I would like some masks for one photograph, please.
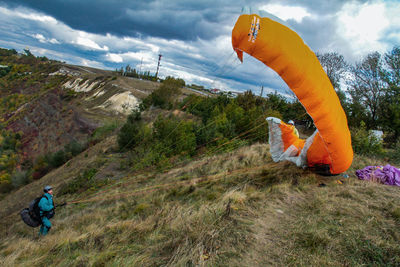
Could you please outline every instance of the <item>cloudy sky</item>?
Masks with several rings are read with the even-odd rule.
[[[223,0],[128,0],[0,0],[0,47],[17,49],[19,52],[28,47],[33,54],[63,61],[73,64],[89,66],[105,69],[113,69],[128,65],[137,69],[155,72],[159,53],[163,54],[159,76],[164,77],[170,75],[182,78],[188,83],[200,84],[210,88],[239,91],[250,90],[258,94],[262,85],[266,90],[285,92],[287,87],[278,75],[248,55],[241,64],[232,49],[230,37],[234,23],[244,8],[256,12],[266,11],[278,17],[299,34],[314,52],[340,52],[350,64],[358,61],[367,54],[374,51],[385,52],[400,44],[400,0],[347,1],[343,0],[322,1],[310,0],[233,1]]]

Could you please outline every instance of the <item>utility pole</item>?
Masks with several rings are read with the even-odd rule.
[[[263,93],[263,89],[264,89],[262,85],[261,90],[260,97],[262,97]]]
[[[160,65],[160,63],[162,56],[160,53],[159,56],[157,68],[156,74],[155,77],[157,81],[157,79]]]

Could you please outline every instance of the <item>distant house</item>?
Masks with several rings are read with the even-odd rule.
[[[212,92],[210,93],[219,94],[221,92],[220,89],[215,88],[210,90]]]

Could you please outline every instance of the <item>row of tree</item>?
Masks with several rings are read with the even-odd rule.
[[[395,47],[390,51],[383,54],[376,52],[370,53],[361,60],[353,65],[348,64],[344,59],[344,57],[336,52],[317,55],[331,82],[338,94],[342,105],[346,113],[350,127],[359,127],[362,120],[368,129],[374,129],[383,130],[386,134],[388,142],[395,142],[400,136],[400,47]]]
[[[130,67],[129,63],[125,68],[121,67],[120,69],[116,69],[115,72],[120,75],[123,76],[131,77],[136,78],[153,81],[154,81],[158,80],[156,76],[151,74],[150,71],[139,71],[134,68]]]

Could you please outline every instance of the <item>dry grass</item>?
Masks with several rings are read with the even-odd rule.
[[[165,173],[150,173],[120,179],[119,186],[110,186],[100,190],[95,202],[72,204],[58,210],[53,222],[54,226],[49,235],[38,240],[30,228],[22,224],[16,216],[11,219],[18,221],[4,230],[0,244],[0,259],[4,266],[171,266],[358,266],[362,265],[385,266],[399,266],[400,260],[399,238],[400,210],[399,188],[358,181],[353,176],[340,185],[334,182],[340,177],[321,177],[310,172],[296,168],[292,163],[271,163],[267,145],[257,144],[236,151],[202,159],[172,169]],[[373,163],[373,159],[368,159],[356,157],[349,175],[359,166]],[[66,195],[67,200],[85,196],[81,195]],[[322,181],[327,187],[317,187]]]
[[[271,266],[400,266],[400,249],[398,245],[400,234],[398,230],[399,222],[397,211],[399,204],[399,189],[367,182],[350,179],[343,185],[331,183],[323,188],[308,186],[303,190],[297,192],[289,191],[282,198],[270,200],[264,205],[268,208],[261,209],[254,227],[255,250],[250,250],[244,258],[247,266]]]
[[[0,201],[0,205],[2,208],[0,211],[0,216],[3,217],[11,212],[19,211],[27,205],[33,199],[42,193],[45,185],[51,184],[54,188],[59,189],[61,185],[69,181],[79,175],[85,168],[90,167],[98,169],[104,168],[108,165],[104,163],[108,161],[105,157],[104,152],[106,148],[109,148],[114,146],[116,142],[116,137],[112,136],[93,147],[91,147],[59,168],[52,171],[40,179],[31,183],[8,195]]]

